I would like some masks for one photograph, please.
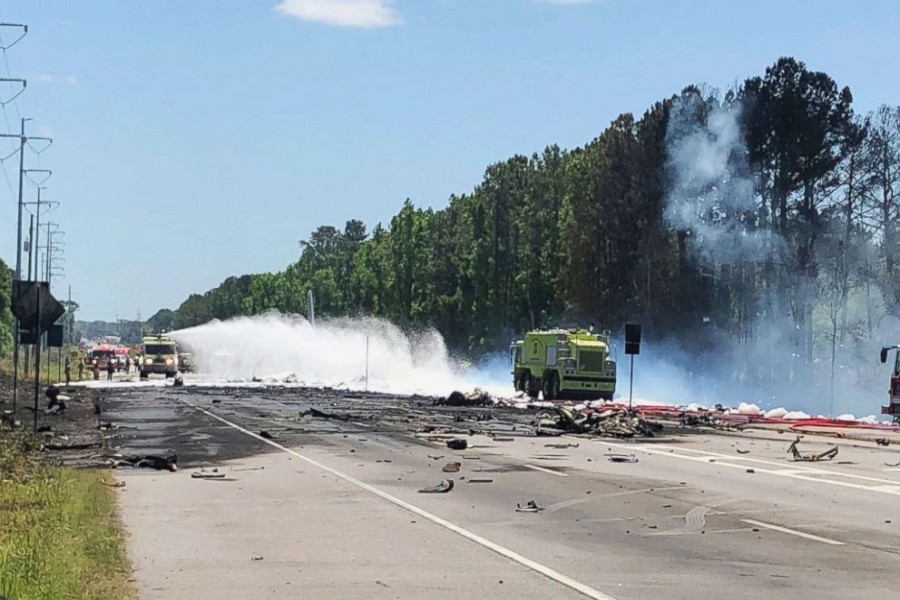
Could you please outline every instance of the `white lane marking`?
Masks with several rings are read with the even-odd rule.
[[[555,503],[545,507],[546,512],[551,513],[557,512],[564,509],[569,507],[578,505],[587,502],[587,499],[581,498],[575,498],[577,499],[572,499]]]
[[[298,458],[347,482],[363,490],[373,494],[397,506],[428,520],[519,564],[595,600],[616,600],[616,599],[531,559],[429,512],[342,472],[301,454],[274,441],[265,438],[194,404],[179,398],[186,405],[242,433]]]
[[[543,472],[562,477],[568,477],[569,474],[556,471],[535,465],[528,464],[524,464],[523,466],[530,469]]]
[[[802,465],[811,463],[795,462],[783,462],[731,455],[689,448],[675,448],[667,446],[655,446],[655,448],[667,451],[671,450],[683,452],[691,452],[710,457],[710,459],[697,457],[702,462],[712,462],[718,464],[717,459],[722,460],[749,462],[780,467],[782,471],[789,471],[812,475],[818,475],[835,476],[900,486],[900,481],[873,477],[832,470],[828,470]],[[788,465],[790,469],[785,469]]]
[[[878,486],[872,486],[818,477],[818,475],[837,476],[835,475],[847,476],[843,474],[815,469],[815,477],[808,474],[799,474],[804,471],[797,469],[768,469],[754,466],[755,473],[761,473],[835,486],[886,494],[900,496],[900,489],[896,488],[897,482],[888,480],[880,480],[873,478],[863,478],[870,480],[887,482],[894,485]],[[659,447],[650,448],[631,444],[627,445],[608,442],[604,440],[602,443],[608,446],[643,452],[643,453],[720,466],[745,470],[748,465],[738,465],[726,462],[709,463],[707,457],[689,456],[676,452],[664,451]],[[765,464],[767,463],[782,466],[778,463],[758,460],[754,462]],[[736,458],[726,455],[720,455],[724,458],[732,459]]]
[[[647,488],[634,490],[630,490],[619,492],[615,492],[607,494],[602,494],[601,497],[606,498],[610,498],[647,493],[685,489],[685,486],[679,486],[667,486]]]
[[[841,546],[846,543],[835,540],[814,535],[802,532],[784,527],[755,520],[751,519],[741,519],[741,521],[748,524],[757,526],[808,539],[832,545],[836,545]]]

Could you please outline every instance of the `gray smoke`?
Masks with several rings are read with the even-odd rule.
[[[677,342],[651,343],[639,359],[635,394],[658,395],[660,400],[684,404],[691,403],[736,405],[744,400],[768,408],[783,407],[815,414],[829,413],[832,406],[830,333],[821,295],[822,280],[792,278],[792,297],[785,291],[776,291],[778,305],[784,307],[799,299],[814,307],[815,349],[812,364],[796,351],[799,331],[789,315],[766,313],[767,307],[755,306],[742,340],[723,332],[715,332],[717,350],[701,354],[689,352]],[[739,102],[721,103],[713,95],[685,94],[673,103],[666,136],[668,188],[664,216],[669,226],[687,236],[692,257],[704,271],[714,273],[724,265],[760,266],[763,262],[791,256],[786,242],[760,222],[756,211],[759,203],[740,125],[742,108]],[[877,361],[877,348],[892,325],[887,321],[878,324],[876,339],[849,338],[836,347],[833,414],[850,413],[860,416],[876,413],[885,399],[886,371]],[[858,291],[848,302],[848,321],[864,320],[865,307],[880,306],[877,290],[866,290],[865,302]],[[701,327],[715,328],[715,324],[697,324]]]
[[[761,261],[767,257],[778,240],[770,230],[756,228],[754,185],[747,157],[747,149],[740,130],[741,107],[739,103],[721,105],[717,100],[706,101],[697,95],[686,95],[674,102],[667,130],[668,171],[671,183],[664,214],[667,223],[677,230],[685,232],[693,239],[692,247],[704,262],[732,263],[740,261]]]

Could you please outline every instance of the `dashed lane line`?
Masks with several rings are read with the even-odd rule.
[[[752,525],[769,529],[815,541],[827,544],[841,546],[846,544],[843,542],[818,536],[780,526],[751,519],[741,519],[742,522]]]
[[[847,481],[834,480],[829,477],[853,477],[852,475],[810,468],[806,469],[787,469],[776,462],[753,459],[754,472],[835,486],[891,495],[900,496],[900,482],[860,476],[854,478],[875,482],[883,482],[891,485],[864,485]],[[642,452],[647,454],[667,457],[723,467],[746,470],[749,465],[744,460],[744,464],[736,464],[731,461],[741,461],[741,458],[723,454],[691,450],[703,455],[688,455],[663,446],[645,447],[633,444],[624,444],[612,443],[604,440],[602,443],[608,446]],[[758,464],[772,464],[782,468],[776,469],[762,468]],[[710,456],[720,459],[715,462],[710,462]]]
[[[551,568],[526,557],[506,547],[494,542],[373,486],[286,447],[275,441],[267,439],[205,409],[179,398],[181,402],[205,415],[257,440],[298,458],[355,486],[438,525],[552,580],[594,600],[616,600],[616,599]],[[551,472],[546,469],[538,469]]]

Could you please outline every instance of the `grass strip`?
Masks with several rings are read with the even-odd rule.
[[[44,465],[29,459],[29,454],[37,449],[34,437],[16,432],[0,431],[0,598],[12,600],[125,600],[136,597],[116,509],[115,491],[101,483],[101,477],[112,478],[108,472],[96,470],[78,470]]]

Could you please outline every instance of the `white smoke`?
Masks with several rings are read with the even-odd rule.
[[[171,333],[194,353],[198,371],[215,379],[233,381],[256,379],[287,380],[301,385],[377,391],[401,394],[423,394],[445,396],[455,390],[467,392],[477,387],[496,395],[512,395],[512,384],[484,371],[469,373],[466,367],[450,358],[443,338],[433,329],[409,335],[385,320],[372,318],[352,319],[318,319],[315,327],[302,317],[269,314],[213,322]]]
[[[725,264],[742,260],[763,260],[770,252],[775,239],[769,230],[754,228],[755,195],[753,181],[748,164],[747,150],[740,128],[741,106],[736,103],[724,106],[715,101],[708,103],[696,95],[686,95],[674,103],[667,129],[668,172],[672,180],[664,215],[667,222],[677,230],[688,232],[694,239],[692,247],[703,259]]]

